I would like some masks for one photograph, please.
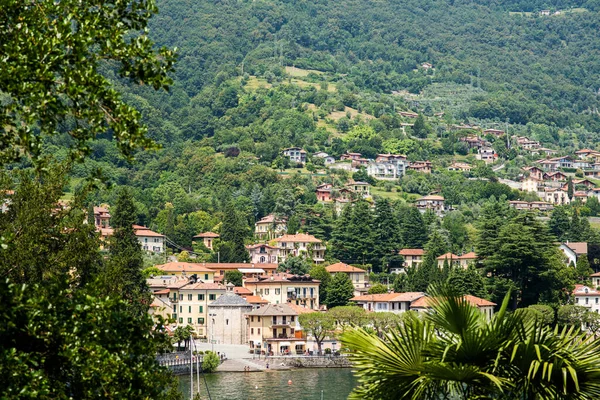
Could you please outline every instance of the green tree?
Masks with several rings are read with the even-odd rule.
[[[374,257],[373,262],[381,265],[388,262],[398,250],[400,242],[400,234],[397,220],[389,202],[387,199],[379,199],[375,205],[375,215],[373,221],[373,228],[375,240],[374,243]]]
[[[168,371],[158,365],[155,355],[168,347],[169,339],[160,320],[153,320],[148,314],[132,315],[130,304],[115,296],[107,297],[96,292],[93,287],[73,289],[70,284],[61,279],[47,279],[41,284],[20,285],[0,281],[0,320],[4,322],[0,330],[0,379],[3,383],[2,397],[14,399],[90,399],[102,397],[137,399],[168,399],[168,388],[177,384]]]
[[[422,318],[408,314],[381,339],[362,328],[355,328],[342,335],[342,343],[347,348],[360,382],[351,395],[350,399],[413,399],[536,398],[545,399],[592,398],[600,394],[600,384],[597,379],[598,372],[596,366],[600,359],[600,343],[577,330],[557,330],[537,324],[521,312],[507,313],[509,294],[505,298],[499,311],[490,319],[463,298],[444,290],[434,290],[433,311]],[[548,368],[534,368],[545,364]]]
[[[361,307],[354,305],[348,306],[340,306],[332,308],[327,312],[335,322],[338,328],[343,332],[351,326],[361,326],[366,318],[366,311]]]
[[[588,310],[586,307],[577,305],[564,305],[559,308],[557,312],[557,322],[561,325],[572,326],[577,328],[581,328],[585,320]]]
[[[192,260],[190,256],[189,252],[184,250],[185,251],[181,251],[176,257],[178,262],[191,262]]]
[[[304,275],[308,273],[310,266],[307,261],[303,258],[298,256],[288,256],[285,261],[279,264],[277,270],[280,272],[287,272],[291,274],[298,275]]]
[[[218,367],[220,365],[220,361],[219,357],[216,353],[211,351],[207,351],[203,356],[202,365],[202,371],[207,373],[211,373],[215,371]]]
[[[425,121],[423,114],[419,114],[419,115],[416,119],[412,128],[412,131],[413,135],[419,138],[425,138],[432,132],[431,128]]]
[[[548,224],[551,231],[560,241],[564,240],[570,229],[571,224],[570,219],[566,210],[564,206],[554,207]]]
[[[591,267],[588,259],[587,254],[582,254],[577,258],[576,269],[576,276],[579,283],[585,283],[590,281],[590,275],[594,273]]]
[[[574,193],[574,187],[573,182],[571,177],[569,177],[567,181],[567,191],[568,197],[569,199],[573,199]]]
[[[319,290],[319,304],[327,304],[326,301],[327,294],[330,282],[331,282],[332,278],[330,274],[323,265],[315,265],[310,269],[309,274],[312,278],[320,281]]]
[[[307,335],[314,337],[318,347],[318,354],[322,355],[322,342],[327,336],[331,335],[334,328],[334,320],[330,314],[331,313],[313,312],[314,313],[299,314],[298,319],[299,323]]]
[[[533,315],[536,320],[546,326],[550,326],[554,324],[555,320],[555,312],[553,308],[547,305],[539,304],[529,306],[526,310],[533,311]]]
[[[131,305],[133,313],[140,315],[147,312],[150,296],[142,271],[144,264],[141,246],[135,234],[134,227],[136,212],[131,194],[127,189],[121,189],[118,194],[116,202],[111,215],[111,225],[115,231],[109,241],[110,259],[103,278],[104,284],[109,294],[122,296]]]
[[[353,297],[354,287],[350,279],[347,274],[341,273],[336,273],[333,277],[328,287],[327,292],[327,306],[331,308],[339,306],[344,306],[348,304],[349,300]]]
[[[220,259],[220,262],[229,263],[238,263],[249,262],[249,254],[245,247],[244,242],[248,234],[249,230],[247,222],[236,209],[231,201],[224,207],[224,218],[221,226],[220,237],[220,243],[216,244],[215,253],[219,253],[218,257],[212,256]]]
[[[243,284],[243,273],[237,270],[232,270],[230,271],[226,271],[224,277],[224,281],[227,283],[231,283],[235,286],[240,288]]]
[[[292,235],[297,234],[300,229],[300,221],[297,215],[295,214],[293,215],[292,215],[287,223],[287,233]]]
[[[444,271],[439,268],[437,258],[447,252],[448,246],[447,242],[438,230],[434,230],[431,235],[425,249],[425,256],[422,263],[419,266],[410,276],[409,285],[412,291],[426,291],[430,284],[438,283],[443,280],[443,273]]]
[[[408,207],[406,210],[406,215],[403,216],[401,224],[402,241],[404,248],[423,248],[423,247],[427,241],[427,229],[424,223],[422,215],[416,207]]]
[[[171,81],[166,75],[172,70],[175,57],[173,52],[163,48],[155,50],[146,30],[148,19],[158,11],[153,1],[107,1],[100,4],[94,1],[59,1],[44,0],[32,5],[16,0],[9,0],[3,4],[1,15],[4,22],[0,28],[3,46],[0,61],[0,85],[3,93],[12,100],[4,103],[0,124],[6,134],[1,135],[0,144],[1,151],[0,160],[17,160],[24,154],[40,156],[42,138],[62,132],[68,133],[73,140],[73,149],[82,155],[89,152],[89,140],[110,130],[121,152],[130,158],[136,149],[154,147],[153,142],[146,135],[147,131],[141,121],[141,114],[123,101],[104,72],[105,62],[110,61],[120,77],[158,89],[167,88]]]
[[[368,291],[368,294],[381,294],[386,293],[388,292],[388,288],[386,285],[379,283],[378,283],[371,286]]]
[[[458,295],[471,295],[483,298],[487,297],[485,289],[485,280],[481,273],[472,265],[467,268],[454,268],[450,273],[447,280],[447,284],[455,290]]]

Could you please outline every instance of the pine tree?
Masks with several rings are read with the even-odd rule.
[[[590,281],[590,276],[593,272],[590,265],[588,258],[586,254],[583,254],[578,257],[576,267],[577,278],[579,282],[583,284]]]
[[[495,253],[496,249],[496,240],[498,236],[499,229],[504,223],[510,212],[507,202],[498,201],[493,196],[489,201],[484,204],[477,226],[478,230],[478,235],[475,244],[477,254],[479,258],[484,259]]]
[[[483,298],[487,296],[485,289],[485,280],[479,271],[474,266],[470,266],[467,268],[454,268],[450,273],[446,281],[448,284],[457,295],[471,295]]]
[[[570,200],[573,199],[574,193],[574,187],[573,182],[571,177],[569,177],[567,183],[567,191],[568,197]]]
[[[300,229],[300,222],[298,217],[295,213],[294,215],[292,215],[287,223],[287,233],[292,235],[297,233]]]
[[[557,237],[559,241],[563,241],[568,234],[570,230],[571,223],[568,215],[564,206],[560,206],[553,209],[548,225],[552,233]]]
[[[425,256],[423,262],[416,270],[410,281],[411,290],[416,291],[426,291],[429,285],[444,281],[444,275],[442,269],[439,268],[437,258],[448,251],[448,243],[438,230],[434,230],[431,235],[430,238],[425,247]]]
[[[363,200],[354,204],[350,223],[347,229],[348,241],[345,245],[346,251],[346,258],[351,262],[371,263],[373,256],[373,251],[375,244],[375,236],[373,230],[373,216],[368,202]]]
[[[230,201],[224,208],[224,218],[221,227],[220,236],[221,242],[216,246],[215,251],[219,253],[218,258],[220,262],[229,263],[234,263],[249,262],[249,255],[245,247],[244,242],[248,234],[249,230],[246,220],[241,215],[235,208]]]
[[[150,296],[142,271],[143,267],[143,255],[140,243],[137,238],[133,226],[136,221],[136,212],[131,193],[126,189],[122,189],[117,196],[116,202],[111,214],[111,222],[114,232],[109,242],[110,254],[108,273],[104,278],[105,285],[113,295],[121,295],[129,304],[133,314],[140,315],[147,312]]]
[[[576,242],[581,241],[584,234],[584,228],[582,220],[580,219],[579,212],[576,208],[573,207],[571,220],[569,228],[568,237],[569,241],[574,241]]]
[[[401,229],[403,245],[406,248],[423,248],[423,247],[427,241],[427,229],[425,226],[422,215],[416,207],[409,207],[403,219]]]
[[[87,213],[87,223],[91,226],[95,226],[94,206],[93,204],[94,203],[89,203]]]
[[[350,279],[347,274],[343,273],[336,273],[333,277],[328,287],[327,292],[327,304],[328,308],[331,308],[339,306],[344,306],[348,304],[349,300],[353,297],[354,287]]]
[[[419,114],[419,115],[415,121],[413,126],[412,129],[413,135],[419,138],[426,138],[429,133],[430,133],[431,129],[426,123],[423,114]]]
[[[400,239],[400,235],[398,223],[396,217],[393,212],[390,204],[387,199],[383,199],[376,202],[374,224],[375,245],[373,265],[381,265],[386,262],[386,258],[391,257],[399,247]]]
[[[313,279],[320,281],[319,290],[319,304],[327,304],[327,297],[328,289],[332,279],[331,274],[327,271],[325,267],[321,265],[317,265],[310,269],[309,274]]]
[[[331,248],[331,255],[335,258],[342,260],[349,260],[347,246],[350,240],[349,232],[348,232],[352,217],[352,205],[348,204],[343,209],[341,215],[336,222],[335,227],[332,233]],[[354,263],[354,260],[350,261]]]

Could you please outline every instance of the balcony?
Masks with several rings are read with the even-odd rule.
[[[273,323],[269,326],[272,328],[277,328],[279,327],[284,328],[288,328],[292,324],[291,321],[278,321],[280,322]]]
[[[174,298],[170,298],[170,301],[173,303],[177,303],[179,301],[177,297],[172,297]]]

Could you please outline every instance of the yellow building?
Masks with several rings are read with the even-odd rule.
[[[366,274],[365,270],[340,262],[340,263],[333,264],[326,267],[328,273],[333,276],[338,273],[343,273],[347,275],[353,283],[354,289],[354,296],[360,296],[361,294],[365,294],[368,290],[367,284],[368,282],[365,278]]]
[[[248,332],[247,336],[250,349],[263,354],[281,355],[296,354],[303,354],[305,350],[306,340],[298,324],[298,313],[286,304],[270,304],[263,307],[258,308],[247,314]]]
[[[208,305],[225,293],[226,289],[223,285],[212,283],[199,283],[189,283],[181,286],[175,285],[169,288],[171,297],[172,311],[172,315],[176,322],[177,326],[182,326],[191,325],[198,336],[203,337],[208,336]]]
[[[252,291],[255,296],[259,296],[266,300],[272,304],[285,304],[289,302],[294,304],[303,306],[315,310],[319,310],[319,289],[320,281],[312,279],[308,276],[301,276],[281,273],[270,276],[263,276],[255,278],[248,278],[243,282],[244,287]]]

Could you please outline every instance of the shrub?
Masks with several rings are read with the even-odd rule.
[[[219,356],[215,353],[210,351],[206,351],[203,358],[202,367],[203,371],[209,373],[214,372],[217,368],[219,366],[220,362]]]

